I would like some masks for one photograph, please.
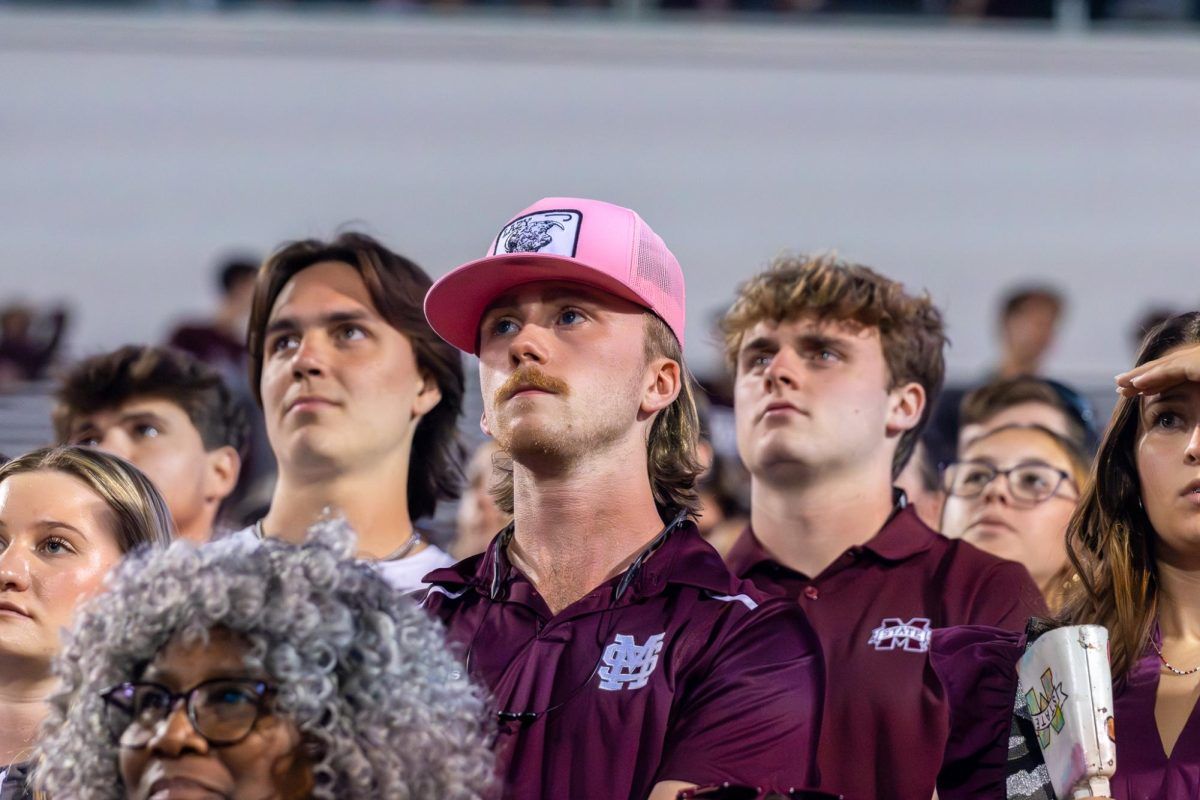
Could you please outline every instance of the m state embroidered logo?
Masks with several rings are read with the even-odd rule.
[[[1035,687],[1026,692],[1025,701],[1032,718],[1039,742],[1043,750],[1049,746],[1051,739],[1051,732],[1060,733],[1065,725],[1064,702],[1068,695],[1063,689],[1062,683],[1055,684],[1052,669],[1047,668],[1040,679],[1044,692],[1038,693]]]
[[[644,687],[657,666],[664,643],[665,632],[649,636],[644,644],[638,645],[633,636],[617,634],[614,640],[605,650],[602,658],[604,666],[600,667],[597,673],[600,679],[599,688],[608,691],[619,691],[623,689],[636,690]]]
[[[878,650],[892,650],[901,649],[911,652],[926,652],[929,648],[931,633],[930,620],[926,618],[914,618],[905,622],[899,618],[886,618],[881,621],[881,625],[873,630],[868,643]]]
[[[575,255],[581,216],[580,212],[569,210],[553,210],[534,213],[514,220],[503,228],[497,238],[493,254],[532,253],[546,253],[571,257]]]

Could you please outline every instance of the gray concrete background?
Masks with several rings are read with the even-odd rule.
[[[203,311],[211,302],[210,264],[231,245],[266,250],[286,238],[329,235],[342,223],[364,227],[437,274],[480,254],[505,218],[542,195],[578,193],[637,207],[680,257],[689,280],[689,357],[702,369],[716,364],[705,317],[726,302],[734,286],[782,249],[833,249],[931,292],[946,311],[952,339],[951,372],[968,378],[989,363],[994,298],[1012,281],[1043,278],[1068,288],[1072,307],[1051,368],[1066,379],[1100,385],[1130,360],[1129,326],[1148,303],[1200,306],[1195,218],[1200,204],[1200,41],[1183,36],[1077,35],[1038,31],[603,21],[598,19],[282,15],[88,15],[8,10],[0,10],[0,298],[67,299],[78,312],[71,348],[77,355],[163,335],[174,318]]]

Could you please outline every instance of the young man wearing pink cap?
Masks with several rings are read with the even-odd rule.
[[[433,285],[424,304],[430,325],[456,348],[479,355],[484,427],[512,461],[500,495],[515,517],[483,554],[429,574],[426,605],[445,621],[471,672],[488,685],[499,712],[499,757],[507,798],[666,799],[691,786],[727,782],[786,790],[816,783],[815,759],[823,686],[820,652],[807,621],[791,601],[769,598],[730,574],[689,518],[696,508],[697,424],[692,388],[682,360],[685,285],[678,263],[659,237],[631,210],[589,200],[549,197],[506,223],[485,257],[456,269]]]

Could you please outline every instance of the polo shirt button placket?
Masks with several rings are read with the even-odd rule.
[[[804,596],[810,600],[817,600],[821,596],[817,586],[809,585],[803,591]]]

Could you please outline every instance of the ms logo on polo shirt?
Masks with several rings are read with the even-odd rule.
[[[911,652],[928,652],[931,636],[931,624],[928,618],[913,618],[906,622],[898,618],[884,618],[879,626],[872,631],[868,644],[873,645],[876,650],[893,650],[900,649]]]
[[[600,679],[599,688],[608,691],[619,691],[623,689],[636,690],[644,687],[657,666],[664,643],[665,632],[650,636],[643,645],[638,645],[633,636],[617,634],[613,642],[605,649],[602,659],[604,666],[600,667],[597,673]]]
[[[581,216],[580,212],[572,210],[554,210],[534,213],[514,220],[503,228],[497,238],[492,255],[519,253],[541,253],[575,257]]]

